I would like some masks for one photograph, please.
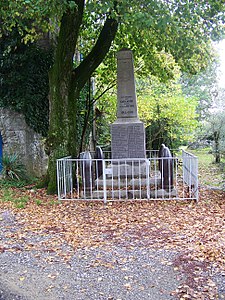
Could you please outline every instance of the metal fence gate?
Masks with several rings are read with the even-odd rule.
[[[57,172],[58,198],[61,200],[95,200],[107,202],[107,201],[126,200],[169,200],[173,199],[178,200],[194,200],[198,201],[198,161],[197,157],[183,150],[181,156],[173,157],[158,157],[155,150],[145,159],[111,159],[109,158],[95,159],[93,153],[87,152],[83,153],[79,159],[73,159],[70,157],[65,157],[57,160]]]

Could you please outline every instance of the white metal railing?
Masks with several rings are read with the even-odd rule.
[[[182,152],[183,170],[183,179],[184,185],[187,185],[188,192],[190,197],[196,198],[197,201],[198,199],[198,160],[196,156],[183,150]]]
[[[58,191],[60,191],[60,194],[63,195],[69,195],[67,194],[72,192],[71,191],[73,188],[73,176],[72,167],[73,163],[71,157],[69,156],[57,160],[57,183]]]
[[[82,158],[76,159],[69,157],[62,158],[57,160],[58,198],[68,200],[99,200],[105,202],[119,200],[147,200],[178,199],[176,200],[189,199],[198,200],[198,166],[197,157],[196,157],[184,151],[181,157],[160,158],[153,156],[151,158],[135,159],[96,159],[88,152],[82,153]]]

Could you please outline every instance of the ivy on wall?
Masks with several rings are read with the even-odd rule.
[[[52,62],[52,51],[40,48],[35,44],[25,44],[21,43],[21,38],[16,30],[15,30],[9,35],[1,37],[0,42],[0,106],[13,109],[13,110],[23,114],[27,124],[37,132],[45,136],[47,135],[49,116],[49,108],[48,93],[49,89],[48,78],[48,71]]]

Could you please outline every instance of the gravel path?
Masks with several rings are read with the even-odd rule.
[[[105,299],[118,300],[134,299],[138,300],[175,299],[171,294],[181,283],[179,274],[172,268],[172,263],[175,253],[168,251],[152,251],[135,248],[130,250],[123,248],[114,248],[109,251],[99,249],[85,250],[80,250],[74,255],[69,263],[64,262],[54,255],[46,253],[35,259],[36,253],[29,252],[27,253],[21,252],[16,254],[8,252],[2,253],[0,258],[1,266],[1,273],[0,277],[2,288],[6,291],[12,292],[6,298],[3,294],[0,299],[9,300],[13,299],[46,300],[66,299],[71,300],[79,299],[82,300],[90,299],[97,300]]]
[[[15,232],[19,229],[18,224],[14,217],[9,211],[2,212],[0,223],[1,228],[0,235],[0,241],[2,245],[6,245],[6,248],[0,246],[0,281],[0,300],[56,300],[60,299],[71,300],[121,300],[132,299],[141,300],[174,299],[171,293],[180,283],[180,276],[178,272],[173,269],[172,262],[176,253],[164,250],[159,251],[134,247],[114,247],[105,249],[99,248],[77,250],[75,253],[71,251],[71,258],[67,261],[64,257],[60,256],[55,252],[49,252],[45,249],[37,250],[24,251],[24,240],[12,242],[9,234]],[[26,236],[26,243],[41,244],[43,240],[51,242],[51,235],[40,235],[33,233]],[[65,248],[65,254],[70,252],[68,245],[63,245]]]

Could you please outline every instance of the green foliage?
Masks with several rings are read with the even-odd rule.
[[[35,203],[39,206],[42,205],[42,200],[38,199],[36,201],[35,199]]]
[[[163,1],[153,0],[149,1],[143,0],[139,1],[129,0],[115,1],[111,0],[107,1],[97,1],[91,0],[86,2],[83,17],[82,27],[80,31],[80,41],[76,48],[86,57],[98,37],[107,15],[111,14],[120,24],[119,30],[113,47],[115,52],[122,47],[126,47],[130,48],[134,51],[135,61],[141,58],[144,63],[142,67],[142,72],[151,72],[152,75],[157,75],[164,80],[173,76],[173,65],[166,64],[163,56],[159,53],[166,53],[172,56],[182,69],[192,73],[196,73],[207,65],[211,58],[210,44],[209,43],[210,38],[219,39],[224,36],[224,5],[223,1],[202,1],[196,4],[196,1]],[[51,31],[55,34],[58,30],[63,13],[72,14],[77,8],[76,4],[79,1],[63,0],[56,0],[48,1],[40,0],[36,1],[32,0],[13,1],[5,0],[0,3],[2,21],[2,34],[13,29],[15,25],[25,41],[33,40],[40,36],[42,32]]]
[[[61,204],[61,202],[56,200],[52,200],[49,202],[51,206],[56,206],[60,204]]]
[[[12,190],[8,189],[4,189],[3,191],[3,195],[1,199],[2,199],[3,202],[10,202],[14,200],[14,194]]]
[[[0,6],[1,16],[2,20],[4,20],[1,24],[0,37],[6,33],[12,31],[16,26],[24,42],[26,43],[37,40],[42,34],[42,32],[54,31],[58,25],[58,21],[62,16],[63,12],[67,10],[73,11],[76,5],[75,5],[74,1],[60,0],[53,0],[49,1],[41,0],[22,0],[18,1],[6,0],[2,0]]]
[[[25,188],[23,187],[27,186],[27,182],[28,181],[24,180],[17,181],[5,178],[1,178],[0,181],[0,188],[5,189],[13,187],[14,189],[14,187],[19,188]]]
[[[4,155],[2,159],[2,172],[1,172],[4,178],[7,179],[20,181],[21,180],[28,180],[27,172],[23,164],[20,163],[18,154],[10,154],[4,153]]]
[[[117,37],[123,44],[123,46],[130,48],[135,51],[135,57],[141,57],[144,63],[142,69],[164,80],[173,77],[173,65],[165,63],[164,57],[158,54],[163,53],[171,55],[176,63],[180,66],[182,71],[194,74],[205,68],[210,61],[212,53],[210,43],[210,38],[215,37],[219,38],[219,31],[224,32],[223,24],[224,20],[224,5],[216,6],[218,10],[216,10],[213,3],[208,4],[207,1],[203,1],[196,6],[196,1],[175,1],[171,2],[165,1],[156,1],[141,1],[143,5],[140,2],[127,4],[128,8],[125,14],[121,19],[126,21],[121,25],[121,32],[118,33]],[[215,22],[218,26],[211,25]],[[209,14],[211,15],[210,21]]]
[[[36,131],[44,136],[47,136],[49,113],[49,107],[48,94],[49,90],[48,85],[48,72],[52,59],[52,54],[50,50],[44,50],[39,48],[35,45],[30,43],[25,45],[21,42],[17,30],[15,30],[8,36],[3,36],[0,40],[0,106],[11,108],[16,111],[23,114],[28,125]]]
[[[159,77],[164,80],[173,77],[174,69],[174,64],[167,64],[167,58],[161,54],[171,55],[177,64],[181,67],[182,71],[194,74],[205,68],[211,59],[212,52],[211,51],[210,38],[216,39],[221,38],[224,34],[224,6],[222,1],[213,2],[201,1],[196,6],[196,1],[161,1],[155,0],[147,1],[144,0],[140,1],[118,1],[114,11],[113,1],[108,1],[104,3],[92,1],[88,1],[85,14],[83,25],[84,30],[81,37],[82,45],[86,54],[97,37],[99,32],[98,28],[103,22],[106,12],[112,9],[112,13],[113,17],[118,18],[120,23],[119,30],[113,47],[115,52],[122,47],[133,49],[135,60],[138,65],[140,58],[142,61],[141,68],[141,72],[147,74],[147,72]]]
[[[204,124],[203,130],[204,136],[211,140],[212,140],[212,154],[214,155],[216,163],[220,163],[221,159],[221,155],[225,154],[224,148],[225,142],[225,111],[224,109],[220,111],[213,111]]]
[[[172,148],[176,148],[182,144],[192,139],[194,130],[197,125],[195,109],[196,110],[197,103],[195,99],[185,97],[182,93],[181,86],[175,81],[171,81],[166,84],[160,82],[155,78],[151,78],[151,80],[146,82],[147,88],[144,90],[142,86],[142,93],[138,98],[139,116],[146,126],[147,144],[148,149],[158,149],[163,142]]]
[[[29,197],[27,196],[21,196],[23,197],[16,198],[15,197],[13,201],[16,208],[18,208],[22,209],[25,208],[27,203],[28,203],[29,199]]]
[[[85,150],[89,143],[91,130],[92,130],[93,114],[93,104],[94,106],[92,91],[92,84],[91,80],[89,80],[81,91],[80,94],[79,100],[77,104],[77,143],[78,147],[77,152],[78,153],[84,150]]]
[[[210,115],[210,110],[209,110],[212,106],[216,97],[217,97],[219,91],[218,88],[217,75],[218,65],[218,61],[216,60],[211,64],[203,71],[195,75],[191,75],[191,76],[186,73],[182,74],[181,80],[180,80],[182,88],[183,93],[188,97],[195,98],[198,103],[197,108],[198,118],[200,121],[204,121],[204,119]]]
[[[111,141],[110,124],[111,124],[115,121],[116,117],[116,109],[117,101],[115,88],[112,88],[98,99],[95,109],[96,129],[96,140],[97,144],[103,147],[106,146],[110,145]]]
[[[141,79],[137,79],[138,108],[139,116],[146,126],[146,140],[148,149],[159,149],[161,143],[165,143],[170,147],[175,148],[179,147],[182,143],[192,140],[197,124],[196,118],[197,116],[195,111],[197,106],[196,98],[186,97],[182,94],[181,86],[175,81],[170,81],[166,83],[163,83],[153,76],[149,78]],[[97,141],[99,145],[105,145],[110,144],[111,135],[110,134],[110,124],[114,122],[116,117],[116,92],[115,89],[104,94],[97,103]]]
[[[208,148],[205,148],[203,149],[192,150],[188,149],[189,150],[187,151],[192,153],[198,157],[198,162],[199,172],[200,176],[199,179],[202,184],[212,186],[216,186],[224,189],[224,177],[223,179],[225,169],[223,169],[224,165],[224,161],[219,164],[215,164],[214,158],[210,150],[212,149]]]

